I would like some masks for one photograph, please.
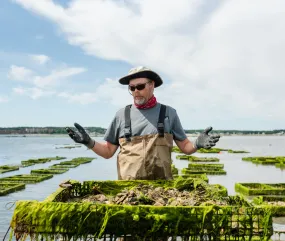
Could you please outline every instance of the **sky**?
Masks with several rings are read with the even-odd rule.
[[[0,127],[31,126],[72,126],[75,121],[83,126],[108,127],[117,111],[133,101],[126,87],[119,84],[118,79],[127,74],[130,69],[136,66],[144,66],[150,68],[159,74],[163,80],[163,85],[156,89],[154,93],[158,101],[176,109],[184,129],[203,129],[210,125],[215,129],[260,130],[285,129],[285,123],[285,0],[175,0],[41,0],[0,0]]]

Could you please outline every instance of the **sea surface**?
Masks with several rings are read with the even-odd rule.
[[[4,196],[0,196],[0,240],[2,240],[9,227],[14,208],[14,203],[18,200],[43,200],[57,189],[59,184],[65,180],[71,179],[80,181],[91,180],[117,180],[116,159],[116,153],[111,159],[105,159],[82,146],[72,149],[60,148],[69,145],[74,145],[74,142],[67,136],[12,136],[0,135],[0,165],[20,164],[22,160],[47,157],[62,156],[70,160],[77,157],[94,157],[96,159],[90,163],[81,165],[76,168],[72,168],[67,172],[62,174],[56,175],[51,179],[35,184],[26,184],[26,189]],[[236,182],[250,182],[285,183],[285,171],[271,166],[256,165],[250,162],[242,161],[242,157],[249,156],[285,156],[285,136],[222,136],[216,147],[229,149],[249,151],[251,153],[241,154],[230,154],[226,152],[222,152],[219,154],[203,154],[195,153],[194,156],[211,157],[218,157],[223,165],[228,175],[216,176],[209,176],[209,184],[220,184],[226,187],[229,195],[235,195],[234,186]],[[17,171],[0,174],[0,178],[20,174],[30,174],[30,170],[44,168],[63,161],[62,160],[21,168]],[[188,166],[188,162],[175,159],[177,153],[173,153],[172,159],[176,167],[180,169]],[[274,228],[285,230],[284,226],[276,223]],[[102,137],[96,137],[96,141],[102,141]],[[196,138],[189,137],[190,141]]]

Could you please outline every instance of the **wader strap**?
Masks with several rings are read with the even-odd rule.
[[[160,112],[159,115],[158,126],[157,126],[159,137],[164,137],[164,121],[165,117],[166,107],[165,105],[161,104]]]
[[[127,105],[125,108],[125,113],[124,111],[125,119],[125,123],[124,134],[127,141],[131,141],[131,138],[130,138],[132,134],[131,133],[131,122],[130,115],[131,105]]]

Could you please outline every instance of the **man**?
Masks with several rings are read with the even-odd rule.
[[[120,79],[119,84],[128,85],[129,91],[133,95],[134,104],[126,106],[118,111],[106,132],[104,137],[105,143],[97,142],[91,138],[79,124],[75,123],[76,132],[69,128],[66,129],[69,135],[75,142],[84,144],[91,149],[97,154],[107,159],[112,157],[120,145],[120,151],[117,157],[117,161],[118,179],[124,180],[145,179],[149,180],[162,179],[172,179],[171,168],[171,152],[174,140],[177,145],[182,152],[188,155],[194,153],[197,149],[204,148],[208,149],[214,146],[219,141],[220,135],[207,135],[213,129],[209,126],[203,133],[199,135],[194,144],[188,139],[182,127],[178,116],[174,108],[157,103],[154,93],[154,88],[161,86],[163,82],[159,75],[150,69],[143,67],[138,67],[130,70],[128,74]]]

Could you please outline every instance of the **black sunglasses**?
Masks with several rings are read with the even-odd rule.
[[[151,82],[147,82],[143,84],[139,84],[134,86],[129,85],[129,88],[132,92],[136,90],[136,89],[139,90],[139,91],[144,89],[146,85],[147,84]]]

